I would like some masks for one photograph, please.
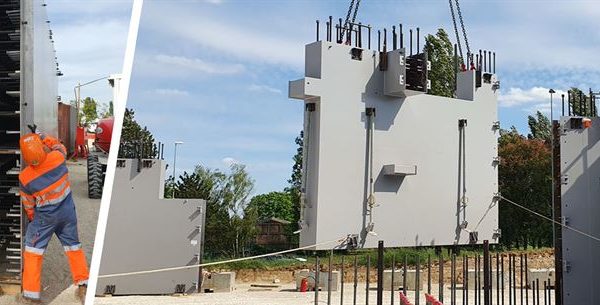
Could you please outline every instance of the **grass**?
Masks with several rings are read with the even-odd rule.
[[[279,270],[308,268],[314,266],[317,254],[320,258],[320,264],[328,265],[329,251],[301,251],[294,254],[272,258],[265,258],[249,260],[210,266],[206,269],[213,270]],[[432,262],[436,262],[438,259],[434,248],[426,247],[421,248],[394,248],[386,249],[384,255],[384,264],[391,267],[393,258],[397,265],[403,265],[405,258],[409,266],[415,266],[418,262],[422,265],[426,265],[430,256]],[[370,256],[372,266],[376,266],[377,256],[377,249],[364,249],[366,250],[346,251],[335,251],[332,257],[332,264],[337,266],[341,265],[343,256],[345,266],[352,266],[355,257],[359,266],[366,266]],[[483,254],[481,247],[473,247],[467,246],[460,248],[460,256],[465,255],[472,257]],[[518,253],[534,253],[543,251],[547,251],[551,248],[529,248],[526,250],[508,250],[503,252]],[[204,263],[223,261],[232,258],[221,257],[215,258],[205,259]],[[444,260],[452,259],[446,247],[442,251],[442,256]],[[295,258],[301,258],[307,260],[304,262],[300,261]],[[497,250],[489,250],[494,254]]]

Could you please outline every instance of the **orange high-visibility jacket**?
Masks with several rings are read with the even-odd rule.
[[[47,135],[43,141],[46,146],[51,150],[43,163],[37,166],[28,166],[19,174],[21,200],[29,220],[33,219],[34,211],[35,207],[58,205],[69,196],[71,192],[68,177],[68,171],[66,165],[66,150],[59,140]]]

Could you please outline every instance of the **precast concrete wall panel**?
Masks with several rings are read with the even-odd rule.
[[[120,159],[116,170],[108,218],[100,267],[100,275],[159,269],[171,267],[198,265],[202,247],[206,202],[199,199],[164,199],[164,187],[166,163],[162,160],[141,160],[138,168],[138,160]],[[109,278],[99,278],[97,286],[96,295],[144,295],[167,294],[196,292],[199,281],[199,268],[188,269],[139,275],[122,276]]]
[[[307,246],[349,236],[357,236],[359,247],[374,248],[381,239],[388,247],[446,245],[480,243],[485,239],[495,244],[499,236],[498,224],[497,141],[499,130],[497,119],[497,81],[495,75],[487,75],[488,81],[475,89],[475,71],[460,72],[458,87],[470,87],[459,92],[475,92],[469,100],[436,96],[408,90],[405,97],[384,95],[385,72],[379,69],[379,52],[364,49],[360,59],[352,46],[323,41],[306,45],[305,78],[290,82],[290,97],[301,99],[305,102],[304,132],[305,150],[304,170],[305,206],[303,216],[304,223],[300,234],[301,246]],[[369,221],[367,199],[369,195],[369,145],[367,108],[375,108],[373,139],[373,190],[376,204],[372,211],[373,229],[368,229]],[[467,120],[464,129],[464,174],[466,192],[463,197],[461,163],[460,120]],[[326,249],[336,246],[328,243],[315,248]],[[466,209],[461,203],[465,196]],[[388,67],[388,71],[398,71]]]

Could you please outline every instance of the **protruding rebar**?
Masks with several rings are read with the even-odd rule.
[[[378,52],[381,52],[381,32],[382,31],[378,30]]]
[[[328,27],[328,41],[331,42],[332,40],[332,31],[333,23],[332,16],[329,16]]]
[[[411,57],[413,54],[413,33],[412,29],[409,29],[409,35],[410,33],[409,37],[410,53]]]
[[[493,56],[493,72],[495,75],[496,71],[496,55],[494,51]]]
[[[392,26],[392,38],[393,46],[393,50],[396,50],[397,48],[397,38],[396,27],[394,26]]]
[[[399,28],[400,44],[400,48],[404,48],[404,42],[403,29],[403,25],[401,24],[399,24]]]
[[[487,50],[482,51],[484,52],[483,61],[483,72],[487,72]]]
[[[416,29],[416,34],[417,38],[416,36],[417,45],[416,54],[419,54],[420,52],[420,29],[418,26]]]
[[[319,20],[316,20],[316,41],[319,41]]]
[[[367,27],[368,31],[368,49],[371,49],[371,27],[369,26]]]
[[[358,29],[357,38],[358,47],[361,48],[362,48],[362,25],[359,21]]]

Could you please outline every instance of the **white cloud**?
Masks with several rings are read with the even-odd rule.
[[[221,160],[221,161],[225,166],[229,167],[235,164],[239,164],[240,162],[237,160],[231,157],[226,157]]]
[[[273,33],[266,33],[250,27],[245,27],[239,23],[232,23],[214,19],[210,15],[204,14],[200,17],[197,11],[189,11],[189,8],[177,6],[166,6],[154,5],[152,10],[147,10],[147,20],[155,19],[162,21],[146,25],[154,30],[153,31],[185,43],[187,47],[198,46],[211,49],[220,53],[230,55],[243,60],[254,62],[278,65],[283,65],[288,68],[301,69],[304,65],[304,41],[300,38],[291,40],[284,30]]]
[[[189,92],[188,91],[171,88],[160,88],[154,90],[155,92],[156,93],[160,95],[177,96],[189,96]]]
[[[223,0],[204,0],[205,2],[213,4],[221,4],[225,1]]]
[[[248,86],[248,90],[255,92],[264,92],[276,94],[282,94],[282,91],[279,89],[275,88],[265,85],[251,84],[253,85]]]
[[[245,71],[245,67],[240,64],[232,64],[216,63],[210,62],[197,58],[191,58],[180,56],[175,56],[160,54],[155,56],[155,61],[156,59],[159,63],[176,66],[176,70],[185,69],[190,69],[199,71],[210,74],[230,75],[243,73]]]
[[[509,89],[507,93],[501,93],[498,98],[499,105],[502,107],[507,107],[522,106],[534,104],[544,104],[541,102],[546,102],[546,100],[549,105],[550,99],[549,88],[539,87],[535,87],[527,89],[515,88],[514,87]],[[555,102],[560,99],[561,94],[567,94],[563,91],[557,90],[554,96]]]

